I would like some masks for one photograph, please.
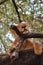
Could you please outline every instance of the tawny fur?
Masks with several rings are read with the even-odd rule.
[[[23,50],[35,49],[34,50],[35,54],[39,54],[38,55],[42,53],[42,44],[36,43],[37,42],[33,42],[29,39],[26,39],[23,43],[22,48],[21,46],[20,51]],[[19,37],[14,30],[11,29],[10,31],[13,32],[11,33],[15,35],[15,40],[12,44],[12,45],[9,50],[9,54],[10,54],[11,49],[15,48],[17,43],[19,39]],[[23,29],[22,26],[26,26],[25,29],[29,30],[28,27],[29,26],[28,23],[21,23],[17,25],[17,27],[21,33],[23,31],[25,32],[23,32],[24,34],[28,32],[30,31],[25,31],[24,31],[24,27]]]

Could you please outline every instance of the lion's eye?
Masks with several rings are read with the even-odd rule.
[[[27,26],[22,26],[22,28],[25,28]]]

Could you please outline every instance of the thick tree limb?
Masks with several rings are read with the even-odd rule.
[[[30,38],[43,38],[43,33],[30,33],[24,34],[18,30],[19,29],[15,26],[13,26],[13,31],[14,29],[19,36],[20,37],[25,39]],[[12,30],[12,27],[11,28]]]
[[[18,52],[21,54],[19,54],[19,58],[15,60],[11,59],[7,54],[0,55],[0,65],[28,65],[26,64],[31,65],[43,65],[43,54],[39,55],[39,56],[34,54],[33,49],[32,50],[22,51]],[[24,60],[24,61],[23,62],[23,60]]]

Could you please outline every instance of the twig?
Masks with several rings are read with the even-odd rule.
[[[15,0],[12,0],[13,3],[16,10],[18,16],[19,22],[23,22],[22,21],[20,17],[20,13],[19,15],[17,4],[16,6]]]
[[[7,1],[9,0],[5,0],[1,2],[0,1],[0,5],[6,2]]]

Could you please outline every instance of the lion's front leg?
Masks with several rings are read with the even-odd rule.
[[[8,50],[7,54],[10,56],[15,49],[17,41],[14,41],[13,43]]]

